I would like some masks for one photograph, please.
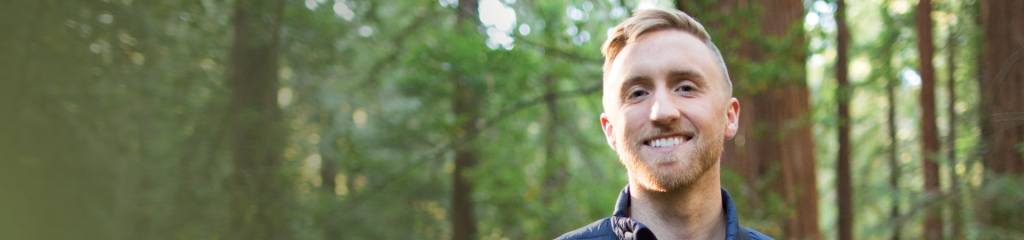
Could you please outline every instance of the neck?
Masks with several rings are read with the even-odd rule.
[[[726,221],[723,210],[720,183],[719,163],[716,162],[714,166],[700,177],[690,184],[664,192],[653,191],[640,185],[635,181],[630,181],[631,202],[630,213],[631,217],[645,224],[657,236],[662,239],[725,239]]]

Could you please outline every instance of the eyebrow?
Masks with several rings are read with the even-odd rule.
[[[653,80],[650,76],[646,75],[633,75],[626,78],[626,79],[621,85],[622,88],[626,88],[630,86],[637,85],[646,84],[650,84],[654,81]]]
[[[704,75],[697,71],[693,69],[687,68],[676,69],[670,70],[667,76],[667,81],[672,84],[679,79],[690,80],[702,85],[705,81]],[[631,75],[626,78],[621,85],[623,89],[634,85],[647,84],[652,84],[653,78],[648,75],[638,74],[636,75]]]
[[[698,82],[703,82],[704,78],[703,74],[695,70],[691,69],[679,69],[675,70],[671,70],[668,75],[668,79],[671,81],[675,79],[679,79],[681,78]]]

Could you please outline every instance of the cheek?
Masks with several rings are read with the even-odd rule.
[[[683,114],[689,118],[691,123],[700,130],[706,131],[713,130],[724,127],[726,122],[725,119],[725,115],[719,112],[719,109],[712,107],[714,103],[704,102],[694,103],[690,104],[691,107],[682,109]]]
[[[626,112],[620,122],[622,122],[621,135],[626,136],[631,136],[635,135],[642,129],[645,119],[639,111],[633,111],[631,112]]]

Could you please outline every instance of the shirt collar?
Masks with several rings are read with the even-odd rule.
[[[627,185],[621,192],[616,203],[612,219],[615,220],[628,223],[629,224],[614,224],[617,232],[621,232],[619,228],[624,225],[630,225],[633,232],[649,232],[646,226],[630,218],[628,213],[631,202],[630,187]],[[721,188],[722,202],[723,209],[726,219],[726,239],[735,239],[741,228],[736,209],[727,191],[723,188]]]

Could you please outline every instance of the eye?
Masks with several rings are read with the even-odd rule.
[[[637,88],[638,89],[634,89],[629,93],[628,98],[629,99],[633,99],[645,96],[649,94],[646,90]]]
[[[675,92],[685,95],[689,95],[694,94],[695,90],[696,92],[696,88],[693,84],[687,83],[686,83],[676,87]]]

